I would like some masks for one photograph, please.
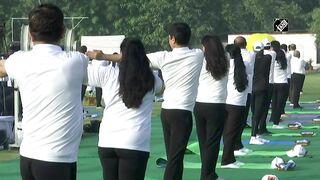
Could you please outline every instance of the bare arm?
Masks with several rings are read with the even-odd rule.
[[[0,62],[0,77],[4,77],[7,76],[7,73],[5,69],[4,64],[4,62],[6,61],[2,60]]]
[[[100,50],[92,50],[94,51],[89,51],[85,54],[91,59],[102,60],[106,60],[114,62],[118,62],[121,61],[121,56],[122,58],[121,54],[105,54]]]

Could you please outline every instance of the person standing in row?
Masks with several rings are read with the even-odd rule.
[[[300,95],[301,90],[302,90],[305,78],[305,69],[306,63],[300,56],[300,52],[296,50],[295,50],[293,54],[293,57],[291,62],[292,64],[292,74],[291,78],[292,84],[291,82],[292,88],[292,97],[293,109],[300,109],[302,108],[299,103]]]
[[[246,48],[247,44],[245,37],[239,36],[235,38],[234,43],[236,45],[240,47],[241,51],[241,55],[243,59],[246,69],[246,71],[248,79],[248,86],[247,90],[248,94],[247,95],[246,106],[244,116],[243,124],[241,128],[241,130],[237,136],[235,143],[234,155],[238,156],[242,156],[252,152],[252,150],[245,147],[244,146],[242,142],[242,134],[244,130],[247,125],[247,120],[249,112],[251,99],[252,87],[252,81],[254,66],[255,57],[253,52],[249,52]]]
[[[289,96],[290,87],[291,73],[291,60],[292,56],[288,51],[287,45],[285,44],[281,44],[281,48],[284,52],[286,57],[287,63],[287,84],[288,82],[287,90],[285,95],[285,99],[287,100]],[[281,113],[283,115],[280,115],[286,117],[285,109],[285,105]]]
[[[132,180],[143,180],[145,176],[145,172],[150,151],[151,123],[152,106],[155,93],[159,92],[162,87],[162,80],[155,74],[153,74],[149,66],[149,61],[145,53],[144,47],[141,41],[135,38],[125,38],[121,44],[120,48],[121,52],[121,61],[115,67],[110,64],[107,66],[100,66],[88,65],[88,82],[89,86],[102,87],[103,92],[109,92],[102,94],[106,105],[104,111],[99,133],[98,151],[103,171],[103,176],[105,180],[117,180],[121,179]],[[100,51],[90,51],[86,54],[92,59],[108,60],[119,56],[115,55],[105,55]]]
[[[264,47],[262,43],[260,42],[256,42],[253,47],[255,54],[256,52],[254,67],[253,79],[252,100],[252,122],[251,137],[249,143],[249,144],[258,145],[264,144],[269,140],[262,139],[259,135],[258,137],[260,123],[264,120],[263,117],[264,110],[269,108],[267,105],[268,86],[269,82],[269,78],[270,68],[272,56],[269,54],[264,54]]]
[[[296,44],[291,44],[288,46],[289,52],[288,52],[291,56],[291,62],[292,60],[294,56],[294,54],[293,56],[295,49],[296,51]],[[293,99],[292,101],[293,93],[293,88],[292,84],[290,84],[289,89],[289,97],[290,105],[293,105]],[[293,73],[293,68],[291,65],[291,77]]]
[[[191,37],[191,30],[188,24],[184,23],[174,23],[168,28],[169,36],[168,35],[169,44],[173,51],[161,51],[149,54],[148,54],[151,64],[151,68],[160,69],[162,73],[165,85],[165,88],[163,96],[164,102],[162,103],[161,116],[161,120],[163,128],[164,138],[167,157],[167,163],[164,175],[164,180],[181,180],[183,173],[183,161],[186,148],[192,129],[192,112],[194,108],[199,80],[200,73],[204,57],[202,50],[198,49],[189,49],[188,45]]]
[[[286,102],[286,95],[288,90],[287,77],[287,60],[284,52],[281,50],[279,41],[273,41],[272,40],[271,45],[273,51],[276,52],[276,60],[274,64],[274,85],[272,99],[272,111],[271,116],[269,121],[274,123],[272,128],[277,129],[283,129],[284,127],[280,125],[279,126],[280,121],[281,113],[285,106]]]
[[[61,10],[56,6],[49,4],[43,4],[36,7],[31,10],[28,17],[29,25],[29,33],[34,46],[32,50],[26,52],[20,51],[12,55],[5,61],[0,61],[0,76],[8,76],[14,79],[20,89],[23,108],[23,116],[22,120],[23,138],[20,148],[20,171],[23,180],[76,180],[77,168],[77,155],[83,129],[83,125],[81,95],[81,85],[86,82],[88,61],[84,54],[77,52],[64,52],[58,44],[63,37],[65,29],[64,24],[64,16]]]
[[[227,94],[227,79],[229,64],[222,44],[218,36],[207,35],[202,38],[202,42],[205,59],[204,58],[202,69],[200,74],[198,92],[196,102],[194,109],[194,113],[199,144],[201,161],[201,180],[215,180],[219,178],[215,170],[219,152],[220,142],[223,130],[226,113],[225,105]]]
[[[273,91],[274,77],[274,66],[276,55],[276,54],[271,48],[271,44],[269,40],[267,39],[263,39],[262,42],[264,46],[264,54],[271,55],[272,59],[271,60],[269,78],[268,91],[267,96],[267,100],[264,102],[267,103],[263,106],[267,108],[265,108],[263,113],[262,118],[259,125],[259,130],[258,134],[261,135],[270,135],[271,133],[267,128],[267,118],[270,104],[271,104],[272,95]]]
[[[240,49],[237,45],[231,44],[226,46],[226,50],[230,56],[230,66],[228,75],[227,92],[226,106],[227,116],[223,132],[223,140],[224,144],[221,165],[222,168],[238,168],[245,164],[236,160],[234,154],[235,144],[238,134],[239,134],[244,123],[244,118],[245,108],[247,97],[247,91],[248,81],[246,72],[246,68],[243,61]]]

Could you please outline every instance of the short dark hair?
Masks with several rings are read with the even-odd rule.
[[[50,4],[43,4],[34,8],[30,11],[28,16],[29,22],[29,30],[31,34],[32,34],[35,41],[41,41],[50,43],[57,42],[62,38],[64,31],[64,16],[62,12],[57,6]]]
[[[187,23],[179,22],[180,23],[175,23],[169,26],[168,31],[169,35],[175,37],[177,44],[187,46],[189,43],[191,35],[191,30],[188,24]]]
[[[286,44],[282,44],[281,43],[280,48],[283,49],[286,53],[288,49]]]
[[[288,48],[289,48],[289,51],[292,51],[296,50],[296,45],[294,44],[290,44]]]

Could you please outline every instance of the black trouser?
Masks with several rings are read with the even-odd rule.
[[[103,171],[103,176],[104,180],[144,180],[146,168],[149,156],[149,152],[133,150],[126,149],[110,148],[106,148],[98,147],[98,152]]]
[[[292,89],[292,99],[293,107],[295,108],[300,107],[299,102],[300,97],[300,93],[302,90],[305,78],[305,76],[306,75],[302,74],[293,73],[291,77]]]
[[[96,93],[96,105],[97,107],[101,107],[102,105],[101,106],[102,94],[102,88],[98,87],[95,87]]]
[[[263,119],[263,114],[265,111],[265,109],[268,109],[267,102],[266,104],[267,99],[267,95],[268,91],[266,89],[265,91],[261,91],[253,92],[252,95],[252,105],[251,103],[252,111],[252,123],[251,136],[255,136],[254,137],[258,134],[258,129],[259,125]]]
[[[242,124],[243,126],[245,106],[241,106],[231,105],[227,104],[226,106],[227,116],[223,132],[223,143],[224,141],[223,153],[221,163],[221,165],[226,165],[232,163],[236,161],[234,154],[234,147],[237,136],[241,130]]]
[[[243,148],[244,147],[242,143],[242,134],[247,124],[247,119],[249,112],[251,101],[251,93],[248,93],[247,98],[244,114],[243,119],[244,117],[243,122],[243,123],[241,128],[238,134],[237,135],[235,143],[235,149],[233,150],[238,150]]]
[[[274,86],[272,100],[272,111],[271,116],[269,121],[273,122],[274,125],[278,125],[280,121],[281,113],[282,109],[285,107],[286,101],[286,92],[288,85],[287,83],[275,83]]]
[[[42,161],[28,158],[21,156],[20,157],[20,170],[22,178],[22,180],[76,180],[77,168],[77,166],[76,162],[72,163],[52,162]]]
[[[200,150],[200,155],[202,164],[201,167],[201,180],[214,180],[218,178],[218,176],[215,171],[219,152],[221,136],[223,131],[226,114],[225,104],[207,103],[198,103],[198,101],[195,105],[194,111],[197,133]]]
[[[261,134],[266,131],[267,131],[267,127],[266,122],[268,114],[269,108],[271,102],[273,90],[273,84],[271,84],[269,83],[267,91],[267,94],[265,103],[264,107],[266,107],[263,112],[262,117],[260,121],[259,128],[259,133],[261,133]]]
[[[290,103],[292,103],[293,91],[292,79],[292,75],[291,73],[291,77],[288,82],[289,82],[289,99]]]
[[[192,129],[192,115],[191,111],[175,109],[163,109],[162,107],[161,114],[161,119],[163,130],[165,145],[167,157],[167,163],[164,175],[164,180],[181,180],[183,173],[183,163],[184,155],[186,148]]]
[[[288,78],[287,77],[288,86],[287,84],[286,90],[284,90],[286,94],[285,95],[285,100],[286,102],[288,98],[290,93],[290,80],[292,79]],[[285,114],[285,106],[284,106],[281,112],[281,114]]]

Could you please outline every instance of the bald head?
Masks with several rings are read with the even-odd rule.
[[[241,48],[241,49],[245,49],[247,45],[246,39],[242,36],[239,36],[234,39],[234,44],[235,44]]]
[[[297,50],[296,49],[293,53],[293,56],[299,58],[300,58],[300,52]]]

